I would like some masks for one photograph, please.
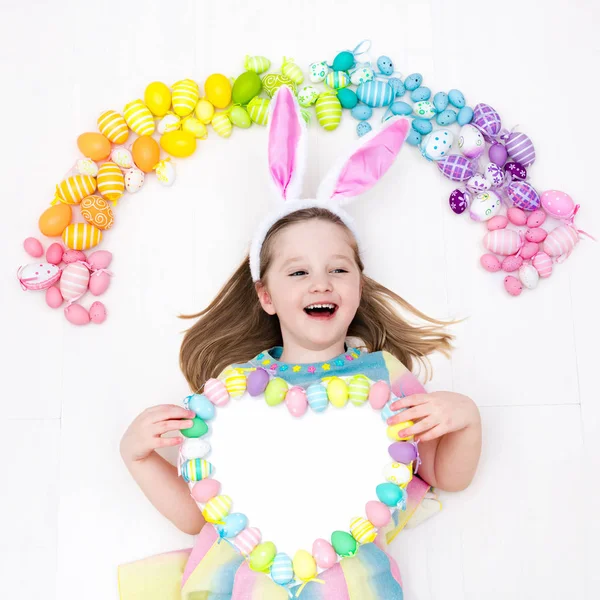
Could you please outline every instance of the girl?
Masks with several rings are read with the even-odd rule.
[[[464,490],[472,480],[480,457],[481,429],[478,408],[470,398],[451,392],[427,393],[411,371],[415,360],[425,363],[427,355],[436,351],[449,355],[452,337],[442,329],[444,323],[427,317],[390,290],[365,275],[355,226],[340,204],[372,187],[391,165],[407,136],[408,122],[398,118],[377,133],[365,137],[360,146],[322,183],[316,200],[299,200],[305,139],[304,125],[294,96],[284,85],[273,98],[269,120],[269,167],[283,206],[265,220],[253,239],[248,255],[206,310],[189,317],[199,319],[185,334],[180,355],[181,370],[196,393],[209,378],[222,378],[233,368],[251,371],[261,367],[293,384],[305,387],[327,375],[341,377],[361,373],[373,380],[387,380],[397,400],[391,404],[390,424],[413,422],[401,434],[419,439],[420,469],[408,486],[408,509],[394,515],[393,536],[411,518],[431,486],[450,491]],[[121,442],[121,455],[131,474],[157,509],[183,531],[198,536],[194,549],[121,566],[119,573],[121,598],[212,600],[288,599],[288,592],[263,573],[252,572],[233,544],[220,544],[214,526],[208,526],[177,469],[155,453],[156,449],[180,444],[184,438],[161,435],[190,427],[195,413],[174,405],[162,405],[147,409],[132,422]],[[345,559],[318,575],[321,581],[290,589],[307,600],[376,600],[401,600],[403,596],[397,565],[385,551],[391,532],[382,532],[374,543],[362,545],[355,558]],[[424,322],[419,326],[408,323],[396,311],[401,308]],[[347,337],[361,339],[360,348],[347,345]],[[152,586],[148,585],[148,572],[152,572]]]

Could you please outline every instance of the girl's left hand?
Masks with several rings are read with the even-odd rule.
[[[440,437],[444,434],[461,430],[477,422],[480,418],[478,408],[472,399],[461,394],[450,392],[435,392],[428,394],[416,394],[401,398],[391,404],[391,410],[408,409],[388,419],[388,425],[409,421],[416,422],[413,426],[402,430],[402,435],[414,435],[420,441],[429,441]]]

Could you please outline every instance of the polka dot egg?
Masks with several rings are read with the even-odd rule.
[[[434,161],[439,160],[450,154],[453,145],[454,137],[453,133],[449,130],[444,129],[440,129],[434,131],[423,139],[421,150],[422,155],[426,158]]]
[[[139,191],[142,187],[144,183],[145,179],[145,175],[141,170],[136,167],[132,167],[125,172],[125,187],[129,193],[135,193]]]

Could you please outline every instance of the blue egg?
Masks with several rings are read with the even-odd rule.
[[[405,79],[404,84],[406,90],[411,91],[416,89],[421,86],[423,79],[422,75],[419,73],[415,73],[410,75]]]
[[[381,73],[385,75],[391,75],[393,72],[393,62],[389,57],[382,55],[377,60],[377,65]]]
[[[215,417],[215,405],[205,396],[201,394],[194,394],[189,396],[185,399],[184,404],[188,409],[194,411],[198,417],[204,420],[209,420]]]
[[[394,115],[398,115],[407,116],[411,114],[413,110],[411,105],[403,101],[398,101],[393,103],[390,107],[390,109]]]
[[[422,135],[427,135],[432,131],[433,127],[430,120],[425,119],[421,118],[415,118],[412,122],[412,126],[415,131]]]
[[[449,100],[450,103],[457,108],[462,109],[465,105],[465,100],[464,95],[460,91],[456,89],[452,89],[448,94]]]
[[[271,576],[274,582],[283,586],[291,582],[294,578],[293,564],[291,558],[285,553],[281,552],[276,554],[270,569]]]
[[[406,491],[394,483],[388,482],[380,484],[376,487],[376,495],[380,501],[390,507],[399,507],[406,502]]]
[[[371,131],[372,129],[371,125],[367,122],[363,121],[357,124],[357,133],[359,137],[361,137],[365,135]]]
[[[368,120],[372,115],[373,111],[371,107],[365,104],[357,104],[351,111],[351,116],[360,121]]]
[[[450,125],[456,122],[457,116],[457,112],[451,109],[447,109],[440,113],[436,117],[436,121],[439,125],[444,126]]]
[[[392,397],[386,404],[382,409],[380,414],[383,421],[385,421],[395,415],[407,410],[406,408],[402,408],[398,410],[394,411],[391,408],[391,404],[399,399],[396,397]]]
[[[392,88],[395,93],[395,97],[401,97],[405,95],[406,91],[405,86],[399,78],[390,78],[388,81],[388,85]]]
[[[427,87],[419,87],[411,92],[411,99],[413,102],[428,101],[431,96],[431,90]]]
[[[468,124],[472,121],[474,114],[473,109],[467,106],[462,107],[458,113],[457,120],[458,124],[462,126]]]
[[[418,146],[421,144],[422,138],[421,134],[419,133],[415,130],[411,128],[411,130],[406,138],[406,142],[410,145],[414,146]]]
[[[231,513],[224,518],[224,525],[217,525],[217,531],[221,537],[231,538],[236,536],[240,533],[247,527],[248,521],[247,517],[241,513]]]
[[[323,412],[327,407],[329,402],[325,387],[319,383],[314,383],[309,385],[306,391],[307,399],[310,408],[316,412]]]
[[[438,112],[443,112],[447,108],[449,101],[448,95],[444,92],[439,92],[434,95],[433,102],[435,107]]]

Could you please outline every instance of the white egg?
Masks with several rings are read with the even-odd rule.
[[[316,83],[323,82],[325,79],[329,70],[326,61],[322,61],[320,62],[316,62],[311,64],[309,68],[309,77],[311,82]]]
[[[539,274],[533,265],[529,264],[524,264],[519,268],[518,275],[520,280],[523,285],[528,289],[534,289],[538,285],[539,279]]]
[[[306,86],[298,93],[298,100],[300,105],[304,107],[310,106],[316,102],[319,96],[319,92],[312,86]]]
[[[84,175],[88,175],[94,177],[98,174],[99,169],[96,163],[92,160],[88,158],[83,159],[78,159],[76,166],[78,173]]]
[[[502,206],[502,201],[498,194],[491,190],[490,190],[477,194],[472,200],[470,206],[470,217],[475,221],[487,221],[499,213]]]
[[[172,164],[170,160],[166,159],[159,162],[155,168],[155,172],[158,180],[161,184],[168,187],[172,185],[175,181],[176,177],[174,165]]]
[[[120,167],[124,169],[128,169],[134,166],[133,158],[131,152],[125,148],[114,148],[111,154],[111,160],[115,163]]]
[[[411,469],[407,465],[396,462],[392,462],[385,466],[383,472],[384,478],[388,481],[400,485],[410,482],[412,478]]]
[[[157,132],[162,135],[166,132],[173,131],[179,129],[181,124],[181,119],[178,115],[172,114],[167,114],[159,121],[156,127]]]
[[[485,142],[483,136],[479,130],[472,125],[468,124],[462,127],[459,133],[458,148],[465,157],[470,158],[478,158],[485,150]]]
[[[351,76],[351,80],[352,84],[357,86],[365,82],[370,81],[374,79],[374,73],[372,69],[368,67],[361,67],[352,72]]]
[[[131,193],[135,193],[140,190],[144,183],[145,177],[143,172],[139,169],[135,167],[132,167],[125,172],[125,184],[127,191]]]
[[[491,183],[483,174],[477,173],[467,181],[466,185],[469,190],[473,192],[477,193],[488,190],[492,187]]]
[[[199,438],[187,438],[183,443],[181,447],[181,451],[184,458],[190,460],[196,458],[203,458],[209,454],[211,447],[208,442]]]
[[[424,138],[421,145],[421,152],[424,157],[434,161],[440,160],[448,156],[451,152],[454,140],[454,135],[449,129],[439,129],[433,131]]]

